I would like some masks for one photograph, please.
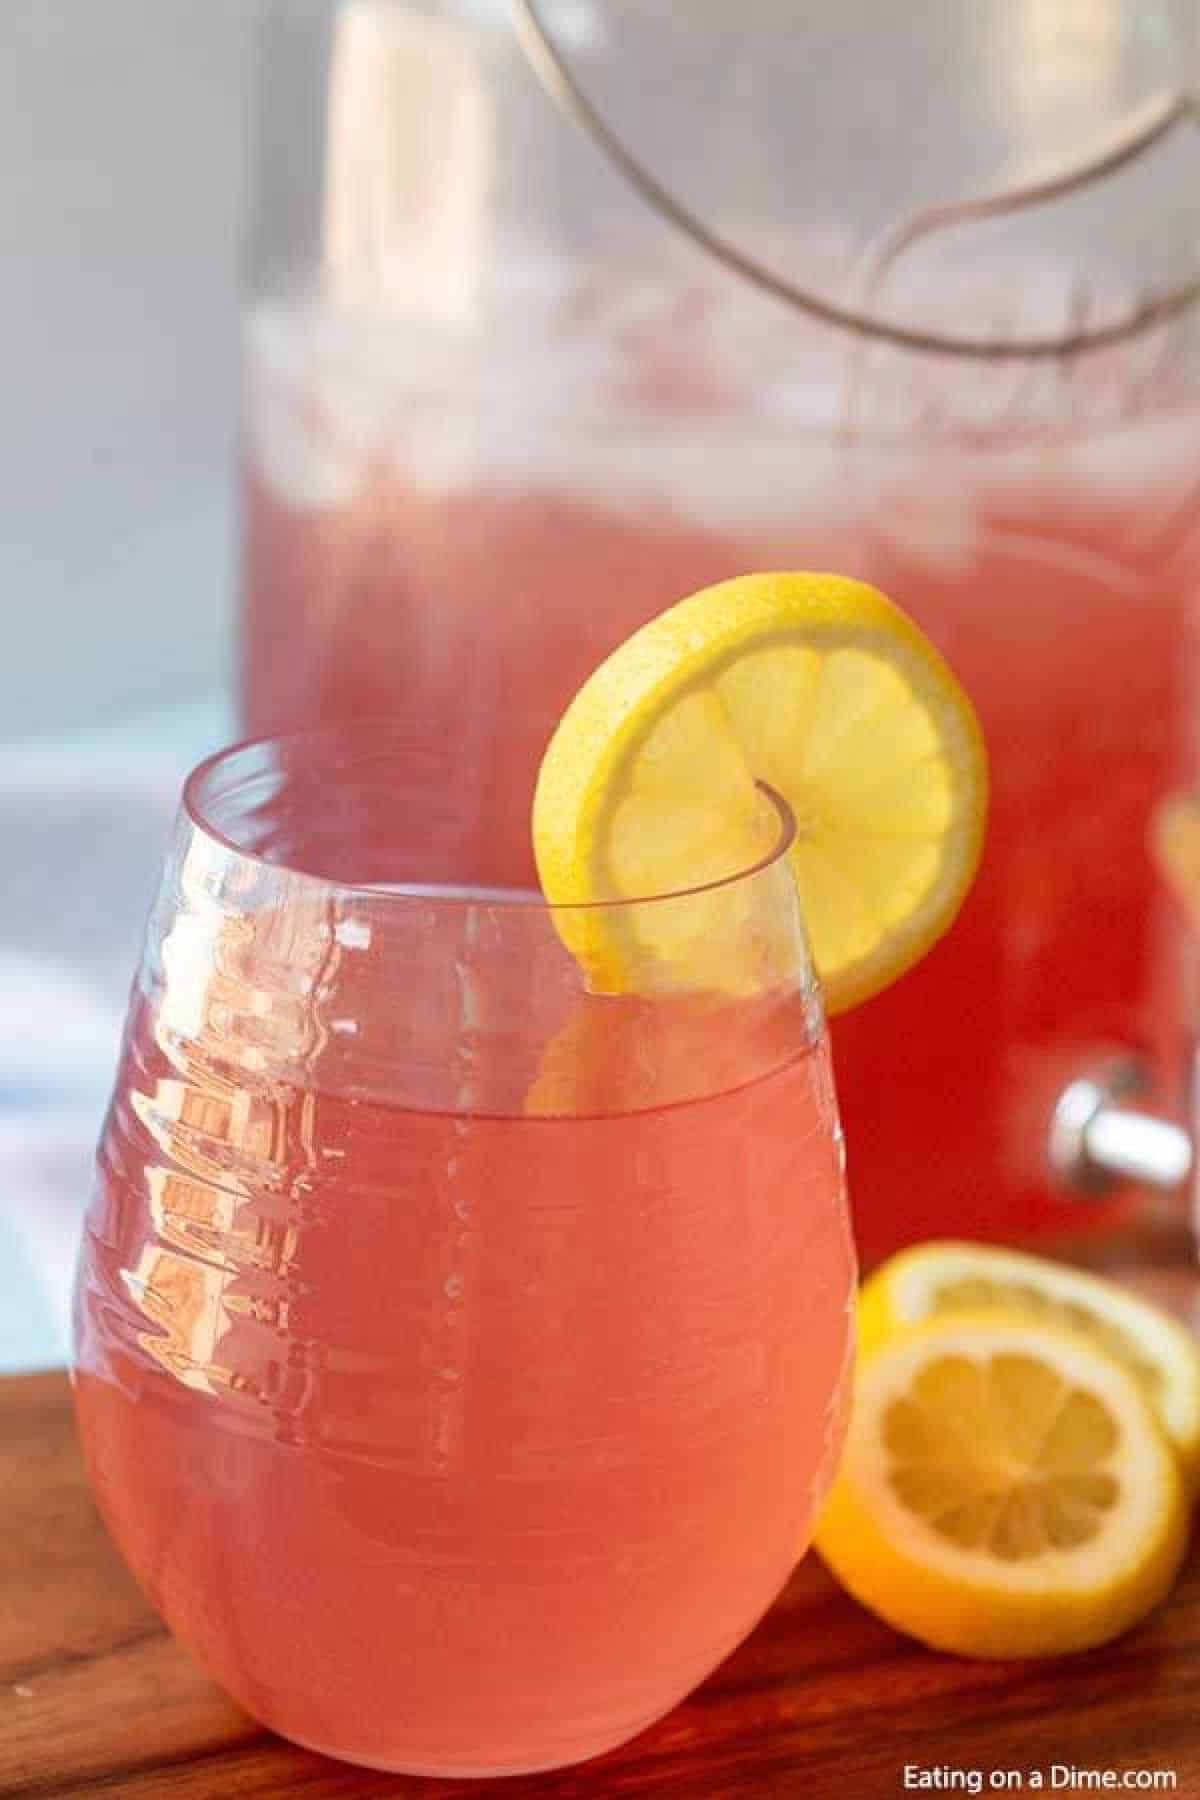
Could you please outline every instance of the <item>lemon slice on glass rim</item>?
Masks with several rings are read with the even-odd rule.
[[[1080,1650],[1109,1640],[1138,1621],[1167,1594],[1186,1549],[1188,1515],[1182,1471],[1131,1373],[1085,1338],[1031,1321],[968,1314],[940,1316],[874,1347],[859,1363],[848,1442],[814,1539],[820,1553],[846,1589],[892,1626],[944,1651],[989,1658],[1033,1657]]]
[[[598,993],[720,981],[722,882],[768,857],[779,839],[780,821],[767,789],[782,797],[796,822],[788,854],[828,1012],[844,1011],[884,987],[924,954],[954,920],[981,855],[987,795],[986,755],[974,710],[944,660],[904,613],[868,584],[827,573],[748,574],[699,591],[648,622],[593,672],[565,711],[543,758],[534,799],[532,839],[546,898],[563,908],[713,887],[710,907],[598,908],[558,915],[559,930]]]

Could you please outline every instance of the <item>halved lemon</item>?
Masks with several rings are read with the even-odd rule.
[[[1162,1310],[1110,1281],[1064,1264],[1024,1253],[969,1242],[931,1241],[900,1253],[875,1270],[859,1291],[858,1339],[865,1352],[914,1324],[955,1313],[999,1312],[1006,1318],[1040,1321],[1083,1335],[1099,1350],[1121,1363],[1137,1382],[1179,1455],[1189,1489],[1200,1485],[1200,1346],[1192,1333]]]
[[[543,891],[556,904],[621,900],[716,884],[768,856],[780,833],[780,819],[762,785],[783,796],[797,823],[789,858],[829,1011],[845,1010],[884,986],[920,957],[950,924],[968,889],[981,852],[987,795],[986,756],[973,708],[944,661],[912,622],[877,589],[831,574],[773,573],[744,576],[698,592],[656,617],[618,648],[587,680],[562,717],[542,762],[533,809],[534,848]],[[722,964],[736,986],[730,894],[716,886],[706,894],[653,907],[561,916],[560,928],[597,991],[620,992],[710,983]]]
[[[1167,1593],[1184,1555],[1188,1511],[1180,1468],[1134,1377],[1085,1338],[1029,1321],[964,1315],[939,1317],[877,1347],[860,1361],[847,1446],[816,1535],[821,1555],[849,1592],[894,1627],[941,1651],[991,1658],[1035,1657],[1078,1650],[1107,1641],[1137,1622]]]

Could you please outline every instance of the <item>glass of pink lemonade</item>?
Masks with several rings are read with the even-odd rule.
[[[557,716],[589,670],[643,621],[686,593],[745,569],[833,568],[874,582],[913,615],[959,672],[979,710],[993,760],[992,822],[982,872],[955,931],[908,981],[832,1028],[858,1238],[867,1260],[927,1234],[1023,1237],[1112,1220],[1111,1205],[1084,1207],[1049,1177],[1046,1137],[1057,1096],[1072,1076],[1115,1054],[1142,1059],[1172,1105],[1181,1079],[1172,967],[1143,840],[1153,798],[1192,764],[1193,659],[1200,577],[1200,310],[1145,314],[1144,329],[1104,333],[1192,272],[1197,228],[1196,133],[1184,131],[1123,162],[1112,180],[923,238],[886,270],[876,252],[891,228],[954,195],[985,193],[1123,131],[1187,61],[1159,4],[1117,5],[1092,14],[1001,0],[888,21],[868,0],[803,12],[756,0],[735,11],[592,5],[541,8],[582,87],[625,143],[703,221],[833,307],[835,323],[761,291],[674,228],[537,82],[503,5],[329,3],[319,33],[290,28],[267,72],[254,291],[247,311],[242,709],[254,732],[392,712],[433,744],[452,731],[489,779],[476,795],[505,881],[520,807]],[[282,79],[285,49],[304,93]]]
[[[398,726],[317,731],[222,752],[191,776],[137,981],[87,1225],[77,1293],[76,1401],[86,1460],[104,1519],[149,1596],[210,1673],[258,1719],[303,1744],[378,1768],[479,1776],[572,1762],[618,1743],[670,1708],[752,1629],[801,1556],[840,1448],[848,1396],[854,1266],[828,1047],[785,853],[793,826],[781,807],[778,845],[762,862],[702,891],[621,903],[633,942],[639,910],[703,908],[708,926],[774,944],[771,979],[730,992],[591,995],[534,881],[528,837],[482,827],[476,777],[466,759]]]

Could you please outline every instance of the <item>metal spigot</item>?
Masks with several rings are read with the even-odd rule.
[[[1051,1169],[1059,1182],[1081,1194],[1100,1194],[1127,1180],[1165,1193],[1180,1188],[1192,1176],[1195,1158],[1191,1136],[1182,1126],[1128,1103],[1146,1085],[1136,1062],[1124,1062],[1074,1078],[1059,1095],[1051,1121],[1048,1150]]]

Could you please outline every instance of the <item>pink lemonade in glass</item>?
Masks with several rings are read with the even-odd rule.
[[[77,1302],[76,1404],[90,1475],[105,1521],[148,1594],[210,1673],[259,1719],[302,1743],[376,1767],[477,1775],[571,1762],[623,1740],[676,1703],[750,1631],[802,1555],[841,1443],[847,1401],[854,1269],[828,1055],[787,867],[775,856],[729,884],[749,928],[767,923],[795,960],[761,993],[593,999],[536,895],[501,889],[471,812],[471,771],[385,737],[317,737],[311,755],[301,740],[231,752],[194,777],[138,982],[86,1231]]]
[[[1114,1203],[1086,1207],[1048,1183],[1044,1145],[1054,1098],[1072,1073],[1114,1050],[1153,1053],[1172,1041],[1170,947],[1160,943],[1144,830],[1153,800],[1187,759],[1187,643],[1200,550],[1200,411],[1161,345],[1095,354],[1067,367],[941,367],[878,357],[839,390],[828,341],[806,342],[786,313],[771,336],[762,314],[669,287],[621,292],[611,283],[612,329],[605,337],[603,289],[574,305],[603,354],[595,367],[554,354],[554,330],[465,350],[450,338],[424,338],[314,306],[263,306],[250,324],[243,707],[253,729],[394,711],[432,743],[453,739],[490,777],[481,802],[504,844],[517,842],[517,811],[560,710],[595,663],[648,616],[698,587],[750,568],[827,567],[873,580],[915,617],[949,659],[980,712],[992,761],[992,813],[982,872],[953,933],[894,989],[832,1026],[858,1242],[867,1261],[927,1234],[1018,1236],[1111,1221]],[[538,416],[556,374],[577,367],[578,382],[551,416]],[[1174,1100],[1175,1056],[1158,1055],[1167,1101]],[[855,414],[886,412],[882,433],[870,438]]]

